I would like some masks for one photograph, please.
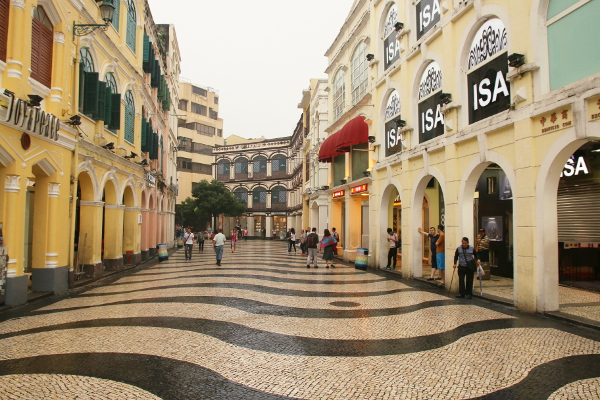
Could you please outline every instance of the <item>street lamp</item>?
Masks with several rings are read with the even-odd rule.
[[[119,0],[96,0],[97,3],[101,2],[99,7],[104,24],[73,24],[73,32],[74,36],[84,36],[89,34],[99,28],[106,30],[112,21],[115,10],[116,8],[115,3],[116,1],[118,6],[120,4]]]

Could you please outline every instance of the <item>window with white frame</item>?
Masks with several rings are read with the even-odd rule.
[[[352,105],[356,104],[366,93],[368,81],[368,62],[366,58],[367,52],[367,45],[363,40],[355,50],[352,59]]]
[[[337,73],[334,79],[333,108],[335,121],[343,114],[345,106],[345,73],[341,68]]]

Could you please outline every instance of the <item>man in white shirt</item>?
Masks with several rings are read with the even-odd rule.
[[[193,245],[194,235],[191,231],[192,230],[188,227],[184,236],[185,252],[185,257],[186,261],[187,259],[191,260],[192,252]]]
[[[215,245],[217,265],[220,266],[222,258],[224,245],[225,245],[226,238],[224,234],[222,233],[222,229],[218,229],[218,233],[214,236],[213,241],[214,247]]]

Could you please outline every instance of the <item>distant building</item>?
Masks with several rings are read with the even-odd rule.
[[[177,167],[179,174],[178,180],[179,190],[177,198],[177,205],[192,195],[192,191],[196,184],[203,180],[212,181],[213,146],[224,144],[223,133],[223,121],[219,116],[219,94],[215,89],[195,85],[183,79],[179,84],[180,99],[178,105],[178,129],[179,149],[177,157]]]

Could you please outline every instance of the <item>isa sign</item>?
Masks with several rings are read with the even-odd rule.
[[[441,11],[440,4],[439,0],[421,0],[421,2],[416,5],[417,29],[417,39],[419,39],[432,28],[435,24],[441,20]]]
[[[468,82],[469,104],[469,123],[471,124],[489,117],[506,110],[510,108],[510,85],[506,78],[508,70],[508,57],[506,52],[495,59],[483,65],[469,74],[467,78]]]

